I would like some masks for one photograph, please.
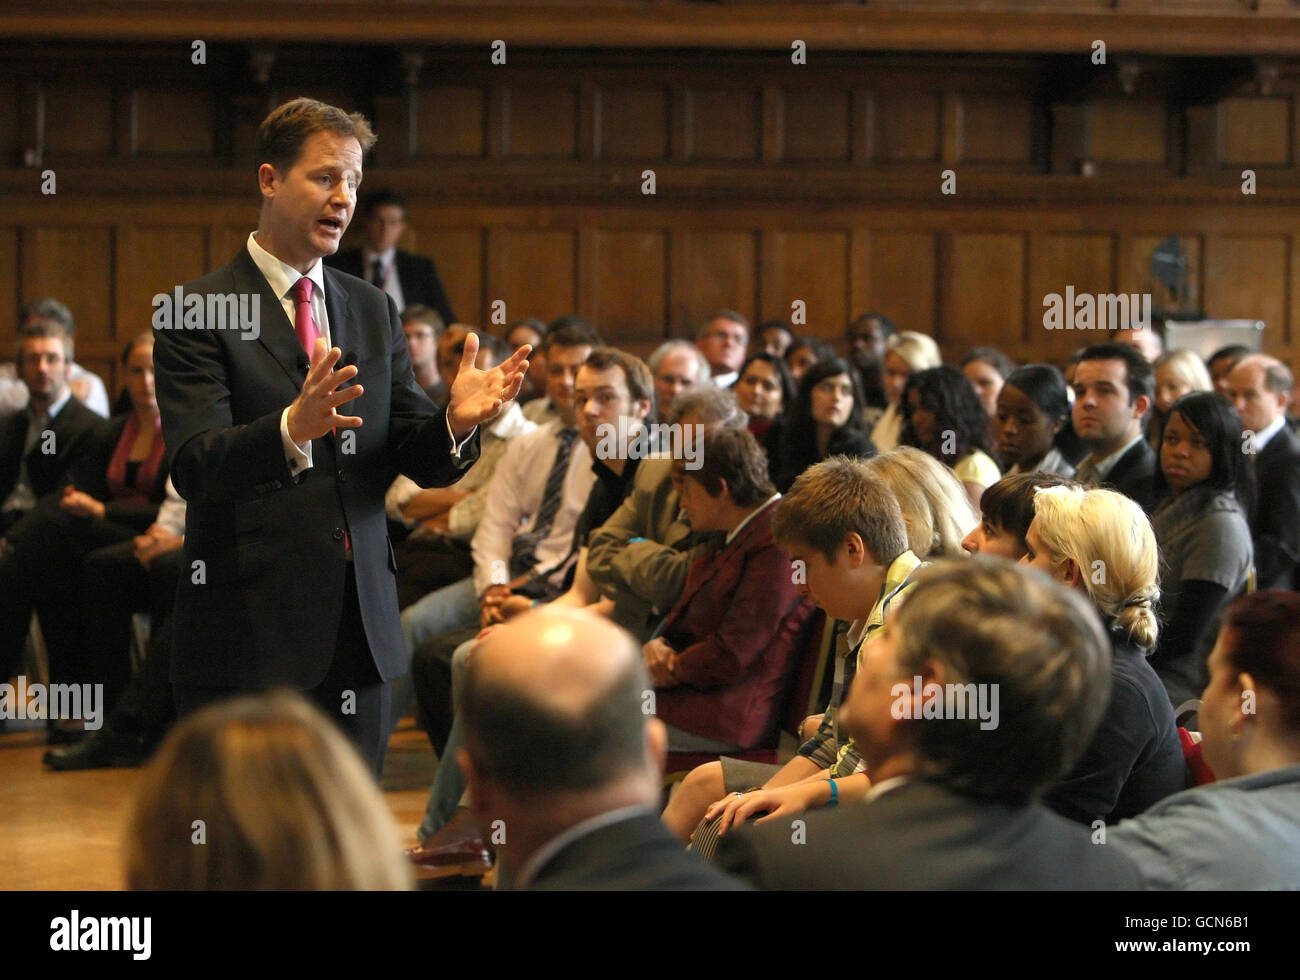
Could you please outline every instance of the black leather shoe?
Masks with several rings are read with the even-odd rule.
[[[137,736],[121,734],[108,729],[90,733],[77,744],[64,748],[46,750],[43,759],[44,764],[55,771],[66,771],[113,767],[137,767],[147,760],[148,754],[142,740]]]

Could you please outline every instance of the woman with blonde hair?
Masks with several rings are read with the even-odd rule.
[[[1163,431],[1173,404],[1188,393],[1214,390],[1210,374],[1201,358],[1191,351],[1184,349],[1163,354],[1155,363],[1155,402],[1147,428],[1148,442],[1159,455],[1161,450]]]
[[[1107,710],[1091,744],[1073,770],[1045,795],[1044,802],[1063,816],[1090,825],[1098,819],[1110,822],[1138,814],[1157,801],[1186,788],[1188,777],[1171,705],[1162,682],[1146,659],[1159,634],[1154,605],[1159,600],[1157,543],[1149,521],[1137,503],[1116,491],[1057,485],[1038,490],[1034,499],[1034,516],[1026,535],[1028,550],[1020,562],[1037,567],[1064,584],[1085,593],[1106,627],[1112,644],[1111,694]]]
[[[900,442],[902,426],[901,402],[904,390],[912,373],[940,366],[943,360],[938,347],[932,337],[912,331],[902,331],[888,338],[883,365],[882,386],[889,404],[873,428],[869,437],[879,453],[895,448]]]
[[[920,449],[901,446],[866,461],[864,466],[888,485],[900,505],[907,527],[909,549],[922,561],[946,557],[964,557],[963,540],[979,522],[979,516],[972,507],[964,486],[951,469]]]
[[[411,887],[393,820],[366,766],[340,731],[317,709],[287,690],[214,704],[188,717],[173,730],[144,776],[128,826],[125,861],[128,887],[134,890],[397,890]]]

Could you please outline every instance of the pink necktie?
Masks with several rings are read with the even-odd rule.
[[[310,278],[304,276],[295,282],[291,290],[295,300],[295,331],[309,359],[313,356],[316,341],[320,334],[312,313],[311,302],[313,283]]]

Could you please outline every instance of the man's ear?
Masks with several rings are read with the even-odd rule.
[[[1134,401],[1134,410],[1136,418],[1143,418],[1151,408],[1152,399],[1145,395],[1139,395]]]
[[[258,169],[258,176],[259,188],[264,198],[269,199],[273,197],[276,183],[278,179],[278,174],[274,166],[268,163],[262,163]]]
[[[652,403],[650,399],[640,399],[634,402],[633,415],[639,420],[644,419],[649,415]]]
[[[856,532],[849,532],[841,546],[840,552],[845,558],[848,569],[857,569],[865,563],[880,564],[867,548],[861,536]]]
[[[667,746],[668,740],[666,727],[661,720],[653,716],[647,716],[646,721],[647,751],[649,756],[649,760],[657,777],[662,777],[666,767]]]

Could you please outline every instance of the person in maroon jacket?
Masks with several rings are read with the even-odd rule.
[[[656,636],[643,646],[645,662],[655,685],[656,714],[669,728],[669,750],[692,752],[734,751],[773,743],[778,731],[782,702],[796,664],[796,654],[814,607],[795,592],[790,556],[773,541],[770,524],[779,496],[769,481],[765,454],[748,431],[717,429],[705,435],[697,470],[678,460],[673,467],[682,509],[694,532],[726,531],[725,545],[691,566],[684,591]]]

